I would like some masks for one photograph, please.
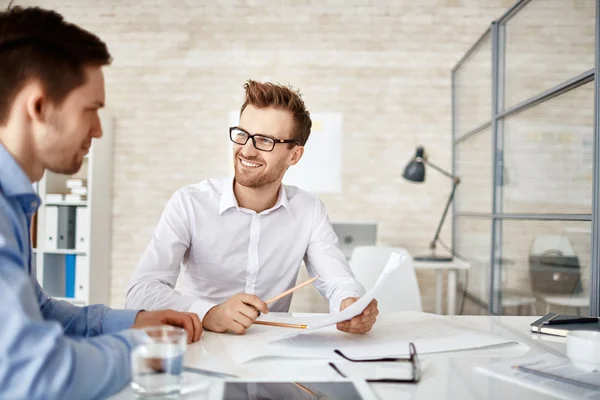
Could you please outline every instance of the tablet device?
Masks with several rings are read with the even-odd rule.
[[[376,396],[365,381],[355,380],[341,380],[330,382],[308,382],[304,381],[290,382],[246,381],[221,381],[222,386],[216,390],[218,394],[214,399],[233,400],[260,399],[262,400],[303,399],[352,400],[376,400]]]

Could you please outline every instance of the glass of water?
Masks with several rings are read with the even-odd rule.
[[[176,395],[180,394],[183,368],[183,361],[187,344],[187,335],[184,329],[168,326],[158,326],[141,329],[146,333],[146,341],[134,349],[131,355],[132,373],[132,380],[131,385],[135,394],[141,397],[147,397]]]

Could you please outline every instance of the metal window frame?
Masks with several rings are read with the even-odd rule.
[[[502,221],[507,220],[579,221],[592,223],[591,242],[591,254],[590,315],[600,316],[600,85],[596,77],[600,77],[600,0],[596,0],[596,26],[595,67],[507,109],[504,108],[505,47],[505,28],[507,22],[529,4],[532,0],[520,0],[490,26],[454,67],[451,74],[452,137],[452,169],[455,176],[458,172],[459,144],[491,127],[492,131],[492,139],[491,148],[493,160],[492,213],[457,211],[456,201],[460,201],[459,195],[453,203],[452,238],[453,248],[457,248],[458,243],[456,220],[461,217],[491,219],[490,282],[490,297],[488,307],[489,314],[502,314],[501,288],[502,266],[498,261],[502,254]],[[504,213],[502,208],[503,204],[502,183],[503,179],[503,152],[504,136],[503,123],[505,118],[542,103],[592,81],[594,80],[595,101],[594,105],[593,162],[593,198],[591,214],[534,214]],[[491,34],[492,80],[492,101],[491,120],[459,136],[458,127],[458,92],[457,78],[460,68]],[[473,299],[467,288],[463,288],[465,297]],[[486,303],[479,298],[479,305]]]

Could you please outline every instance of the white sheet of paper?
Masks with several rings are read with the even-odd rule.
[[[567,358],[559,357],[549,353],[545,353],[540,355],[524,357],[496,363],[475,368],[476,372],[483,374],[526,387],[550,396],[566,399],[586,399],[599,398],[600,392],[595,390],[582,387],[545,377],[540,376],[513,368],[517,365],[535,365],[536,369],[547,369],[552,370],[550,372],[569,377],[573,379],[578,379],[582,382],[597,385],[600,380],[600,372],[586,372],[578,370],[572,366]]]
[[[406,257],[404,254],[392,253],[385,267],[373,288],[358,300],[345,309],[340,312],[330,314],[330,316],[320,321],[314,321],[305,324],[309,326],[307,329],[300,329],[284,334],[279,337],[274,337],[268,341],[274,342],[313,332],[320,329],[337,324],[338,322],[347,321],[362,313],[363,311],[377,295],[383,286],[389,282],[388,277],[405,261]],[[298,322],[302,324],[304,322]]]
[[[205,332],[203,336],[203,344],[210,351],[219,354],[235,363],[240,364],[263,357],[284,357],[333,360],[342,361],[332,350],[339,349],[349,357],[366,358],[389,356],[408,356],[408,343],[413,342],[419,354],[475,349],[506,344],[515,342],[474,329],[463,323],[451,320],[438,315],[409,311],[380,315],[372,330],[365,335],[351,334],[338,331],[335,326],[330,326],[308,334],[275,341],[270,339],[281,337],[282,332],[291,332],[297,329],[257,325],[253,325],[243,336]],[[298,317],[296,322],[293,317],[287,317],[288,322],[299,323],[304,317]]]

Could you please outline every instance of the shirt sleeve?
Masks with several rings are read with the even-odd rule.
[[[183,192],[179,190],[170,199],[163,212],[149,244],[144,252],[136,269],[126,296],[126,307],[143,309],[147,310],[172,309],[179,311],[196,312],[201,319],[215,304],[189,296],[184,295],[176,290],[175,286],[180,273],[180,266],[191,243],[191,224],[185,197]]]
[[[340,310],[341,301],[349,297],[360,297],[365,294],[365,289],[355,278],[345,257],[339,245],[338,239],[331,224],[324,205],[321,200],[316,199],[313,217],[313,228],[304,259],[310,277],[319,276],[315,286],[324,297],[328,300],[331,312],[336,312]]]
[[[62,325],[65,334],[71,336],[78,336],[91,337],[99,335],[114,333],[130,328],[134,323],[139,310],[114,310],[104,305],[94,305],[83,307],[78,307],[67,301],[59,301],[48,296],[40,286],[38,282],[34,281],[33,283],[42,315],[47,320],[52,320],[58,322]]]
[[[0,230],[0,291],[2,298],[0,305],[0,316],[3,326],[0,333],[0,398],[57,399],[103,398],[118,392],[130,379],[130,352],[143,338],[143,333],[131,330],[115,334],[81,339],[67,336],[63,332],[63,326],[55,320],[46,321],[40,311],[31,277],[27,274],[22,255],[15,239],[9,233],[3,234]],[[70,307],[61,308],[61,320],[71,320],[67,311]],[[72,331],[81,331],[81,327]]]

